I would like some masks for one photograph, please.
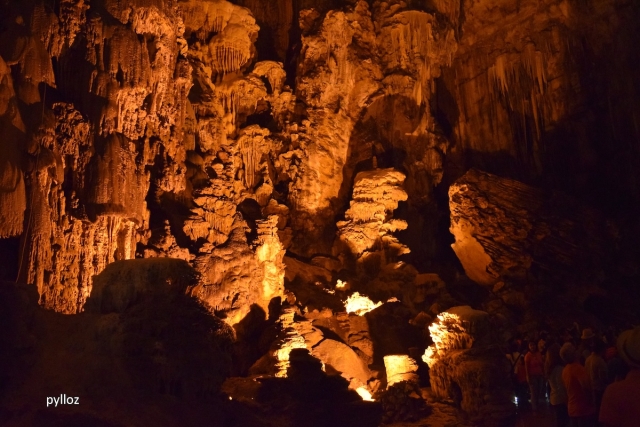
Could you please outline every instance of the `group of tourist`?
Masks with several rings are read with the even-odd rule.
[[[529,399],[532,411],[537,412],[541,401],[547,396],[554,411],[556,426],[561,427],[636,427],[640,426],[640,326],[617,335],[613,330],[601,334],[588,327],[579,332],[578,325],[554,336],[545,332],[538,333],[528,341],[512,339],[507,357],[511,363],[516,397],[520,406]]]

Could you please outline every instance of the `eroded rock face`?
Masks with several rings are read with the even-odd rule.
[[[468,277],[480,284],[491,285],[506,279],[520,279],[533,269],[558,277],[570,274],[595,275],[605,264],[608,251],[615,247],[614,240],[607,230],[608,226],[601,214],[562,194],[548,194],[540,190],[513,180],[501,178],[478,170],[471,170],[450,187],[451,231],[457,241],[452,246],[463,265]]]
[[[637,19],[638,5],[628,0],[602,1],[599,5],[557,0],[509,2],[498,0],[465,1],[459,21],[458,48],[451,69],[446,70],[438,101],[456,139],[462,144],[455,147],[452,158],[458,158],[462,169],[454,179],[472,166],[528,182],[535,180],[581,197],[596,205],[636,203],[636,193],[630,194],[623,169],[634,168],[635,160],[616,156],[614,152],[625,152],[624,144],[637,136],[634,123],[639,106],[637,100],[637,72],[624,71],[637,68],[637,50],[630,41],[638,38],[637,27],[628,24]],[[610,174],[615,169],[621,173]]]
[[[341,10],[328,12],[323,18],[316,10],[301,11],[302,48],[298,72],[297,95],[306,104],[305,119],[298,139],[302,157],[298,178],[293,180],[291,199],[295,214],[293,229],[311,229],[314,234],[313,244],[295,239],[292,249],[302,255],[326,251],[331,242],[327,238],[334,230],[331,219],[345,201],[358,164],[378,164],[382,167],[404,168],[412,171],[410,178],[410,193],[415,201],[428,199],[431,188],[441,180],[442,153],[447,151],[447,143],[437,136],[436,126],[425,103],[430,96],[433,80],[455,51],[455,42],[451,27],[434,25],[434,14],[410,10],[404,5],[375,2],[372,8],[363,0]],[[401,160],[401,152],[412,154]]]
[[[0,255],[15,254],[0,272],[37,288],[40,306],[63,313],[126,317],[133,309],[151,315],[138,301],[163,296],[167,286],[186,301],[195,296],[207,316],[220,316],[236,328],[242,373],[271,345],[269,352],[253,366],[255,373],[282,376],[293,370],[288,355],[304,349],[362,392],[376,392],[383,380],[383,356],[414,354],[421,328],[474,284],[459,280],[446,230],[450,213],[455,252],[472,280],[502,292],[499,310],[525,306],[528,295],[503,283],[534,275],[573,280],[599,276],[615,252],[599,213],[524,183],[562,189],[604,205],[623,194],[626,205],[608,209],[637,218],[638,124],[638,3],[632,0],[575,1],[571,0],[368,1],[340,0],[98,0],[4,1],[0,7]],[[501,387],[496,372],[476,373],[473,366],[493,364],[495,355],[464,322],[476,322],[477,313],[462,322],[438,320],[453,337],[433,368],[438,393],[458,396],[455,383]],[[503,405],[473,389],[459,399],[471,414]],[[342,312],[347,299],[367,298],[367,310],[381,306],[364,317]],[[414,386],[395,388],[389,397],[414,394]],[[175,376],[166,375],[164,386],[176,391]],[[169,304],[163,304],[162,320],[171,319]],[[443,258],[450,266],[430,275]],[[476,165],[511,179],[476,171]],[[448,207],[444,192],[452,182]],[[413,378],[413,363],[403,373]],[[136,317],[126,326],[136,330]],[[445,252],[435,247],[446,240]],[[454,379],[448,372],[460,368]]]
[[[282,145],[265,126],[244,124],[249,116],[265,109],[268,101],[286,106],[291,93],[281,97],[285,74],[280,63],[270,61],[254,64],[258,28],[249,10],[226,2],[135,2],[102,1],[89,5],[82,1],[62,2],[57,14],[37,2],[2,6],[8,30],[2,32],[1,73],[3,153],[0,172],[0,238],[22,236],[17,272],[19,279],[37,285],[43,306],[66,313],[80,312],[91,290],[92,278],[112,262],[137,257],[177,257],[192,263],[203,273],[198,295],[236,323],[246,312],[237,307],[256,303],[266,309],[270,299],[283,295],[283,250],[278,233],[286,235],[287,208],[273,200],[274,176],[272,160]],[[244,201],[254,202],[258,209],[241,209]]]
[[[219,289],[220,281],[204,270],[218,264],[224,244],[244,260],[262,264],[254,223],[278,215],[277,236],[283,248],[302,258],[333,254],[336,225],[361,174],[390,168],[403,171],[407,205],[403,213],[412,231],[404,236],[416,258],[433,256],[439,216],[447,209],[437,204],[433,190],[445,177],[456,178],[471,164],[483,164],[512,176],[518,174],[500,165],[517,159],[527,180],[549,173],[553,182],[559,175],[553,143],[571,126],[568,116],[583,124],[604,111],[605,99],[634,92],[612,82],[605,95],[586,91],[582,61],[590,55],[605,63],[609,45],[619,50],[608,71],[599,66],[595,78],[605,80],[635,55],[622,45],[636,33],[627,23],[637,10],[630,0],[606,1],[591,13],[586,6],[555,0],[520,2],[518,7],[495,1],[434,1],[419,7],[399,1],[298,2],[228,1],[62,1],[54,11],[36,0],[3,5],[0,59],[0,116],[3,136],[0,181],[0,238],[19,237],[22,241],[16,276],[38,285],[45,306],[69,313],[81,310],[95,275],[111,262],[141,256],[176,256],[197,265],[203,273],[203,287]],[[577,136],[578,178],[566,181],[577,190],[610,167],[612,155],[605,153],[605,167],[596,166],[598,149],[590,136]],[[222,311],[230,310],[244,290],[263,280],[265,269],[248,269],[256,274],[230,273],[225,280],[239,283],[211,298]],[[604,115],[618,148],[634,133],[629,116],[611,107]],[[346,229],[339,232],[358,256],[370,247],[371,235],[362,240]],[[588,48],[575,45],[583,35]],[[279,257],[272,254],[269,262],[277,266]],[[387,226],[400,230],[397,220]]]

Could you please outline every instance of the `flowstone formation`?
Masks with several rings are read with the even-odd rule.
[[[258,28],[249,10],[224,1],[139,4],[133,1],[127,8],[112,0],[89,5],[82,2],[63,2],[59,12],[40,2],[6,4],[2,37],[3,133],[8,156],[2,161],[1,237],[21,236],[17,278],[37,286],[43,306],[65,313],[81,312],[92,287],[92,278],[113,262],[140,257],[176,257],[187,260],[200,271],[201,284],[193,293],[235,324],[247,314],[250,305],[255,303],[267,310],[270,300],[283,295],[283,249],[278,236],[278,218],[261,210],[273,202],[273,178],[267,165],[282,143],[272,138],[269,130],[258,125],[242,126],[249,116],[280,99],[285,73],[277,62],[254,63]],[[242,211],[243,204],[258,207]]]

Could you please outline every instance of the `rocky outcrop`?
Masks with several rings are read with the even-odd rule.
[[[521,280],[529,274],[543,274],[557,278],[572,275],[594,276],[605,266],[609,255],[615,246],[611,227],[599,213],[562,194],[550,194],[510,179],[506,179],[477,170],[471,170],[452,185],[449,192],[451,213],[451,232],[457,240],[452,246],[470,278],[479,284],[492,285],[505,280]]]
[[[447,151],[447,143],[436,135],[435,123],[424,103],[430,96],[432,84],[455,50],[452,27],[435,25],[435,15],[421,11],[409,10],[406,5],[377,2],[370,8],[366,1],[358,1],[342,10],[330,12],[323,16],[313,9],[301,12],[302,45],[296,90],[298,98],[306,104],[305,119],[299,141],[302,157],[298,177],[293,179],[290,200],[295,213],[294,230],[307,229],[314,233],[313,245],[294,239],[292,250],[301,255],[326,252],[331,243],[326,236],[333,234],[332,218],[346,200],[358,165],[403,168],[412,172],[409,179],[410,198],[415,202],[427,200],[432,187],[440,181],[442,170],[442,153]],[[410,153],[406,158],[400,153]]]
[[[253,65],[258,28],[249,10],[226,2],[181,2],[178,8],[163,2],[100,2],[92,3],[64,1],[55,12],[37,2],[2,6],[7,26],[2,35],[1,63],[3,152],[0,169],[0,237],[22,236],[17,275],[23,280],[37,285],[44,307],[67,313],[81,312],[91,290],[92,278],[112,262],[137,257],[180,257],[201,269],[202,287],[219,289],[198,294],[222,312],[231,310],[228,321],[235,322],[246,313],[233,311],[246,302],[266,307],[271,299],[281,295],[283,282],[282,250],[277,233],[286,233],[286,214],[274,223],[269,212],[254,214],[237,208],[248,199],[281,215],[277,201],[269,205],[274,189],[273,157],[280,146],[267,128],[257,125],[241,126],[250,115],[265,108],[267,100],[277,103],[286,77],[280,63],[269,61]],[[242,264],[250,263],[253,267],[243,271]],[[210,277],[214,264],[218,277]]]
[[[28,0],[0,2],[0,258],[0,276],[29,283],[37,290],[39,305],[60,313],[124,318],[133,312],[151,316],[147,301],[164,301],[158,325],[171,316],[165,297],[188,302],[236,327],[235,367],[244,374],[261,354],[268,354],[253,366],[258,374],[281,377],[297,371],[288,358],[292,352],[317,375],[320,359],[330,374],[340,373],[366,400],[381,387],[384,356],[415,354],[425,325],[443,310],[469,298],[506,318],[514,307],[525,313],[539,299],[558,294],[555,285],[590,280],[580,297],[606,281],[607,268],[618,255],[626,264],[619,269],[632,278],[640,266],[632,250],[637,240],[638,124],[638,1],[519,0],[415,1],[257,0]],[[456,338],[434,366],[437,392],[456,397],[456,384],[493,384],[494,373],[476,374],[471,367],[495,362],[493,352],[463,326],[440,319]],[[613,228],[597,212],[552,190],[561,189],[627,220],[628,250],[619,250]],[[414,386],[392,388],[387,401],[404,400],[390,412],[411,408],[420,393]],[[477,287],[462,275],[450,246],[449,225],[456,241],[453,247],[469,278],[492,289]],[[470,413],[482,406],[476,390],[460,398]],[[180,389],[179,375],[157,375],[172,390]],[[158,347],[153,366],[189,370],[162,362],[167,353]],[[459,367],[463,373],[453,381],[446,371]],[[319,383],[299,381],[292,390]],[[128,327],[135,330],[142,320],[134,317]],[[529,289],[546,282],[548,290]]]
[[[511,401],[511,383],[509,373],[509,364],[500,350],[494,343],[488,313],[472,309],[468,306],[452,307],[438,316],[437,320],[428,327],[434,344],[426,350],[423,359],[430,367],[431,390],[435,396],[441,399],[451,399],[474,419],[482,420],[488,425],[502,425],[514,414],[515,408]]]
[[[167,271],[128,261],[130,268],[128,278],[122,268],[120,278],[134,279],[139,292],[138,298],[127,300],[128,304],[108,313],[86,312],[70,316],[38,308],[38,294],[32,286],[0,282],[0,317],[4,326],[0,332],[0,374],[3,379],[0,389],[4,425],[28,425],[44,420],[70,424],[121,426],[131,423],[158,424],[170,426],[203,424],[212,419],[225,419],[233,410],[216,397],[230,367],[230,350],[233,333],[228,325],[213,316],[195,299],[172,289],[174,285],[154,280]],[[35,402],[43,401],[42,396],[59,396],[61,388],[67,396],[79,397],[79,405],[46,406]],[[110,286],[122,286],[124,292],[133,287],[124,281]],[[263,425],[250,422],[250,417],[242,421],[243,425]],[[186,414],[176,415],[175,408],[184,408]],[[101,308],[107,309],[106,299],[102,298]],[[119,406],[120,410],[114,411],[111,405]],[[136,401],[135,408],[127,406]]]

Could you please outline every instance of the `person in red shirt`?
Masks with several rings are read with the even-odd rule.
[[[596,427],[596,409],[593,403],[593,397],[588,372],[579,362],[579,356],[573,344],[569,343],[565,343],[560,350],[560,356],[565,361],[566,365],[562,373],[562,380],[565,386],[568,398],[568,410],[571,427]]]
[[[530,388],[531,396],[531,403],[533,411],[537,411],[538,403],[543,393],[545,384],[544,375],[544,364],[542,356],[537,345],[533,340],[529,344],[529,351],[525,356],[525,364],[527,379]]]
[[[617,343],[618,353],[630,369],[625,379],[611,384],[606,388],[600,409],[599,420],[604,427],[637,427],[640,423],[640,326],[631,330],[625,331],[619,337]]]

